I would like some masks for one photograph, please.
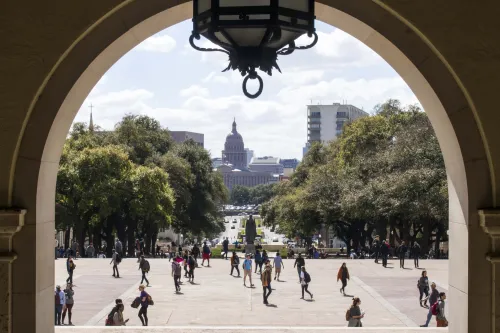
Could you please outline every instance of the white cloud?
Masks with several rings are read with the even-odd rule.
[[[339,29],[336,29],[329,33],[317,31],[318,37],[318,42],[312,49],[317,54],[323,57],[334,58],[337,62],[337,66],[346,66],[348,65],[360,67],[373,65],[378,63],[381,59],[377,54],[368,47],[350,35]],[[297,45],[308,45],[312,40],[304,34],[297,41]]]
[[[180,96],[183,97],[189,97],[189,98],[201,96],[202,97],[208,97],[209,95],[209,91],[207,88],[199,86],[200,85],[191,85],[191,86],[187,88],[180,91]]]
[[[325,70],[317,69],[305,70],[297,68],[293,68],[286,71],[282,73],[279,77],[285,84],[290,85],[302,85],[307,84],[312,82],[316,82],[322,79],[325,73]]]
[[[212,72],[201,81],[204,83],[215,83],[224,84],[229,83],[229,78],[228,80],[227,76],[217,75],[216,72]]]
[[[150,37],[137,46],[137,50],[147,51],[152,52],[156,52],[167,53],[173,50],[176,46],[176,42],[173,38],[168,35],[156,35],[151,37]]]

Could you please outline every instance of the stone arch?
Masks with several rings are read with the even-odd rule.
[[[95,20],[72,36],[72,44],[61,53],[50,71],[41,82],[25,116],[11,166],[7,197],[9,205],[26,208],[28,212],[23,229],[14,237],[14,248],[19,256],[13,267],[13,327],[16,332],[49,332],[53,330],[52,315],[52,298],[54,274],[53,251],[54,209],[55,185],[62,146],[72,121],[84,99],[106,70],[128,51],[149,36],[191,16],[191,4],[186,0],[162,0],[140,1],[126,0],[104,5],[93,13]],[[416,27],[410,23],[411,12],[406,11],[404,5],[390,7],[380,0],[360,2],[337,0],[322,0],[317,3],[317,18],[349,33],[369,46],[386,60],[410,86],[428,113],[437,134],[445,159],[449,179],[451,245],[450,272],[450,295],[455,300],[451,304],[451,332],[466,332],[470,327],[477,331],[486,332],[491,330],[490,309],[485,301],[492,289],[482,289],[474,295],[468,295],[469,281],[470,257],[478,258],[488,251],[488,239],[478,228],[477,208],[496,206],[495,165],[474,101],[447,60],[425,34],[426,26]],[[491,269],[488,263],[476,262],[473,267],[479,270],[482,285],[491,286]],[[482,304],[483,316],[469,316],[469,305]],[[416,6],[424,15],[426,10]],[[468,245],[473,239],[475,247]],[[25,246],[31,242],[34,246]]]

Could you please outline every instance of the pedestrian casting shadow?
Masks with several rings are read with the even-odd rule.
[[[175,292],[176,295],[182,295],[185,293],[179,292]]]
[[[268,304],[266,305],[267,307],[278,308],[278,306],[274,304]]]
[[[345,294],[342,296],[347,297],[354,297],[354,295],[351,295]]]
[[[195,283],[191,281],[188,282],[192,285],[201,285],[199,283]]]
[[[277,282],[283,283],[284,282],[288,282],[284,280],[277,280]]]
[[[426,268],[422,268],[418,267],[415,269],[422,270],[426,270]]]
[[[314,302],[314,299],[304,299],[304,301],[309,302]]]
[[[390,267],[386,266],[385,268],[392,269],[395,267]]]
[[[408,270],[412,270],[414,269],[408,268],[404,268],[403,266],[403,269]]]
[[[243,278],[240,276],[231,276],[234,278]]]

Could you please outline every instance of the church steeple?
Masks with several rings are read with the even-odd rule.
[[[232,133],[237,133],[236,125],[235,116],[232,124]]]
[[[95,131],[94,130],[93,116],[92,112],[93,106],[92,104],[89,106],[91,111],[90,112],[89,130],[91,132]]]

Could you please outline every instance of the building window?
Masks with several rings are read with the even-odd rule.
[[[337,118],[347,118],[348,115],[347,112],[343,112],[339,111],[338,113],[337,111]]]
[[[338,130],[342,130],[344,122],[342,121],[337,121],[336,124],[336,128],[337,132]]]
[[[310,113],[310,117],[316,118],[320,118],[321,116],[321,112],[317,111],[314,111]]]

